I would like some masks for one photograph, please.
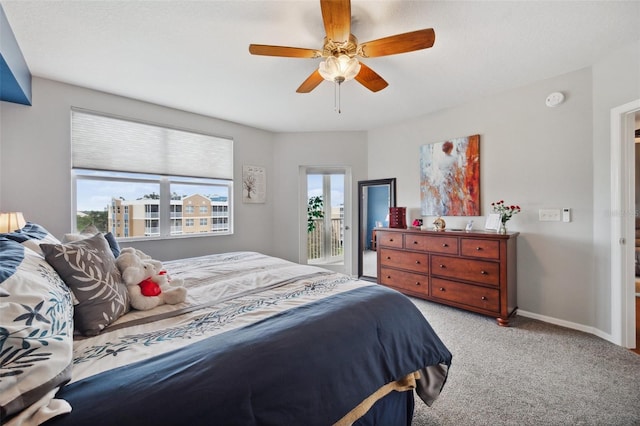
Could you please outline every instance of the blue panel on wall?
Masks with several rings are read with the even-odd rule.
[[[389,213],[389,190],[388,186],[373,186],[368,189],[367,220],[367,237],[365,243],[365,249],[372,249],[372,243],[371,245],[373,227],[374,229],[376,222],[380,222],[384,226],[388,226],[386,219]]]
[[[27,105],[31,105],[31,74],[26,63],[9,24],[3,9],[0,4],[0,101],[5,101],[23,104]]]
[[[0,100],[10,102],[28,105],[31,105],[31,101],[18,83],[7,63],[2,55],[0,53]]]

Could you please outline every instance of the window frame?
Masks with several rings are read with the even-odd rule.
[[[118,241],[128,242],[133,241],[144,241],[189,238],[193,238],[229,235],[234,234],[233,223],[233,180],[177,176],[169,176],[145,174],[137,175],[129,172],[107,171],[87,169],[71,168],[72,184],[72,213],[71,226],[72,232],[80,232],[77,228],[78,197],[77,193],[78,181],[95,181],[129,183],[134,184],[139,183],[159,185],[159,201],[158,205],[159,215],[159,235],[121,237],[117,237]],[[171,184],[179,185],[196,186],[225,187],[228,192],[227,199],[228,214],[226,217],[228,221],[228,229],[224,231],[215,231],[211,228],[205,232],[172,234],[172,223],[175,218],[171,216],[172,211],[171,196]],[[185,206],[182,205],[182,228],[186,227]],[[214,219],[213,207],[211,219]],[[109,229],[104,232],[112,231]]]

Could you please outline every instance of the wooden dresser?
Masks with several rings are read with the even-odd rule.
[[[517,274],[517,232],[501,235],[494,232],[434,231],[426,231],[412,229],[376,228],[378,283],[395,289],[409,295],[496,317],[499,325],[508,326],[509,318],[517,308],[516,302]]]

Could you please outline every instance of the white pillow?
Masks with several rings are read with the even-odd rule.
[[[4,424],[11,417],[51,393],[51,390],[64,385],[71,377],[73,341],[73,308],[70,291],[55,270],[37,253],[16,241],[0,236],[0,335],[1,342],[0,373],[0,424]]]

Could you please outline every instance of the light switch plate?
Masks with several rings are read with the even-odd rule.
[[[561,219],[561,210],[559,209],[540,209],[539,212],[539,221],[560,221]]]
[[[571,220],[571,209],[569,208],[563,208],[562,215],[562,221],[565,222],[570,222]]]

